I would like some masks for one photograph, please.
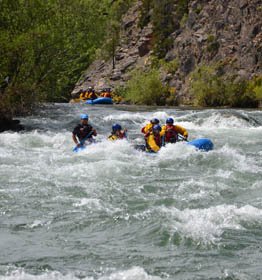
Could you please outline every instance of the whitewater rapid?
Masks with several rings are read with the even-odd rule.
[[[243,110],[185,110],[174,108],[151,108],[111,106],[90,106],[79,104],[54,104],[45,106],[35,115],[20,120],[26,129],[22,133],[6,132],[0,134],[0,279],[97,279],[102,280],[175,279],[261,279],[262,209],[262,112]],[[165,145],[155,157],[133,149],[133,145],[144,143],[140,130],[152,117],[158,117],[163,125],[167,117],[173,117],[175,122],[188,130],[190,140],[205,137],[214,141],[214,151],[202,152],[182,143]],[[73,153],[72,129],[79,122],[80,113],[88,113],[91,124],[98,130],[97,142],[80,153]],[[112,142],[107,140],[112,124],[117,122],[128,129],[128,140]]]

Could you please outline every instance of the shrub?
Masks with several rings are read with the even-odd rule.
[[[178,59],[174,59],[170,61],[165,61],[164,59],[160,59],[155,56],[151,56],[150,58],[151,62],[151,67],[152,69],[156,69],[163,68],[163,70],[170,74],[175,74],[175,73],[178,69],[180,64]]]
[[[205,106],[220,106],[243,107],[257,107],[260,99],[261,99],[262,77],[256,77],[249,81],[247,80],[236,80],[236,77],[232,75],[230,76],[225,76],[219,75],[220,65],[204,66],[206,65],[198,67],[191,75],[190,78],[190,90],[194,96],[194,100],[196,105]]]
[[[216,53],[219,49],[220,45],[215,36],[213,35],[209,35],[207,39],[207,43],[208,43],[207,47],[207,51],[212,53]]]
[[[175,73],[178,69],[180,64],[178,60],[179,59],[174,59],[174,60],[167,62],[163,60],[161,64],[163,68],[166,72],[171,74],[175,74]]]
[[[132,102],[132,103],[150,105],[164,105],[167,92],[167,88],[163,85],[160,79],[158,70],[153,69],[149,72],[144,72],[140,70],[135,70],[132,74],[132,78],[128,81],[127,86],[126,99]]]
[[[196,105],[205,106],[221,106],[225,105],[225,98],[226,100],[224,84],[221,79],[217,74],[216,67],[212,66],[201,66],[191,73],[190,78],[190,91],[193,93]]]
[[[247,88],[248,91],[250,91],[254,92],[257,100],[260,101],[262,100],[262,75],[258,75],[260,76],[256,76],[250,81],[249,82]]]
[[[4,93],[2,93],[0,100],[0,109],[1,117],[6,116],[7,118],[11,118],[15,115],[22,115],[27,114],[32,110],[32,106],[36,101],[36,96],[32,88],[31,89],[26,85],[21,85],[18,87],[8,87]]]

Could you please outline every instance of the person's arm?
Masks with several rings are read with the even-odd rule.
[[[77,146],[78,146],[82,145],[79,143],[77,138],[75,134],[73,132],[72,134],[72,138],[74,142]]]
[[[178,125],[175,125],[175,131],[183,136],[183,137],[188,138],[188,133],[186,129]]]
[[[160,149],[160,148],[156,143],[153,135],[150,135],[148,138],[148,144],[152,151],[153,150],[154,152],[158,152]]]
[[[147,134],[147,133],[152,131],[152,124],[150,123],[148,124],[141,129],[141,132],[145,134]]]
[[[163,127],[162,125],[162,129],[160,133],[160,137],[164,136],[166,132],[167,127],[166,126],[165,124]]]

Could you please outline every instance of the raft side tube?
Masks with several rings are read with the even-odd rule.
[[[103,104],[113,104],[113,102],[112,98],[106,97],[99,97],[99,98],[92,100],[93,99],[88,99],[85,103],[90,105]]]
[[[210,139],[206,138],[199,138],[201,139],[197,139],[187,142],[188,145],[191,145],[195,147],[200,150],[207,151],[213,150],[214,146],[214,145]]]

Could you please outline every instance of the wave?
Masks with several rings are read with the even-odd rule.
[[[122,279],[129,280],[161,280],[161,278],[156,276],[152,276],[147,273],[143,268],[139,267],[133,267],[127,270],[125,270],[112,272],[103,276],[96,278],[92,277],[88,277],[78,276],[77,273],[73,273],[63,274],[57,271],[49,272],[44,272],[43,274],[37,275],[30,274],[26,272],[22,269],[14,270],[10,272],[5,276],[0,276],[0,280],[80,280],[78,279],[87,280],[95,280],[93,279],[102,280],[124,280]]]
[[[239,208],[234,205],[220,205],[204,209],[188,209],[180,210],[176,208],[169,208],[161,207],[160,210],[168,215],[169,215],[170,229],[173,233],[173,234],[178,233],[184,238],[190,238],[195,241],[205,245],[210,244],[218,244],[221,239],[224,232],[229,229],[233,230],[244,231],[250,226],[254,224],[257,226],[262,226],[262,209],[257,208],[250,205],[247,205]]]

